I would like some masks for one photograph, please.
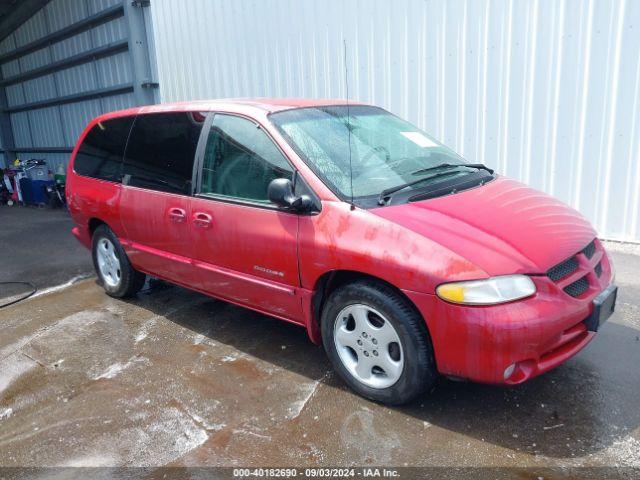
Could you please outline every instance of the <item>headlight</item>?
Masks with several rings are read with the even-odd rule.
[[[473,305],[490,305],[508,302],[524,298],[533,295],[536,291],[536,287],[530,277],[523,275],[510,275],[506,276],[500,276],[482,280],[456,282],[443,284],[437,287],[436,292],[441,299],[454,303]]]

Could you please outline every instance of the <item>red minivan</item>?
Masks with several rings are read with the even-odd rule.
[[[614,310],[616,295],[611,261],[592,227],[580,214],[555,199],[496,173],[482,164],[470,164],[418,128],[378,107],[341,101],[260,99],[210,101],[141,107],[99,116],[85,128],[72,154],[67,180],[67,202],[75,224],[73,234],[92,251],[96,272],[107,293],[115,298],[134,295],[150,275],[305,327],[313,343],[322,343],[335,369],[349,386],[367,398],[390,404],[402,404],[425,392],[439,375],[495,384],[518,384],[555,367],[580,351]]]

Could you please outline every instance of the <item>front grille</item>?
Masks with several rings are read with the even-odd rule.
[[[594,240],[588,244],[582,251],[583,254],[589,259],[591,259],[595,253],[596,249],[595,242],[595,240]]]
[[[564,290],[565,292],[573,297],[577,297],[583,294],[589,287],[589,283],[586,276],[585,276],[574,282],[565,287]]]
[[[578,261],[574,256],[548,270],[547,275],[550,279],[556,282],[562,279],[575,272],[578,268]]]
[[[602,267],[601,262],[599,262],[594,269],[595,272],[597,277],[600,278],[602,274]]]
[[[578,255],[583,254],[588,260],[594,257],[597,247],[595,238],[586,246],[576,254],[556,265],[547,271],[547,276],[556,283],[576,272],[579,268]],[[584,293],[589,289],[589,280],[585,271],[585,275],[576,281],[566,286],[563,290],[569,295],[574,297],[578,297]],[[602,275],[602,266],[600,262],[594,268],[594,272],[598,278]]]

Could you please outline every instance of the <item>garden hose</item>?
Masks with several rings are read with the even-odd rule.
[[[17,303],[21,301],[25,300],[35,294],[37,290],[37,288],[33,283],[24,281],[11,281],[7,282],[0,282],[0,285],[24,285],[32,289],[31,291],[21,297],[0,305],[0,309]]]

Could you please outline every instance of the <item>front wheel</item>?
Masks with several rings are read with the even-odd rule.
[[[322,311],[321,328],[324,347],[336,371],[351,388],[363,396],[372,400],[393,405],[407,403],[427,391],[433,384],[437,376],[431,343],[423,319],[409,301],[392,288],[380,282],[366,280],[345,285],[334,291],[328,299]]]
[[[144,274],[133,269],[125,252],[114,233],[105,225],[100,225],[95,231],[92,238],[92,254],[95,270],[102,285],[108,295],[118,298],[130,297],[139,291],[143,286],[146,278]]]

